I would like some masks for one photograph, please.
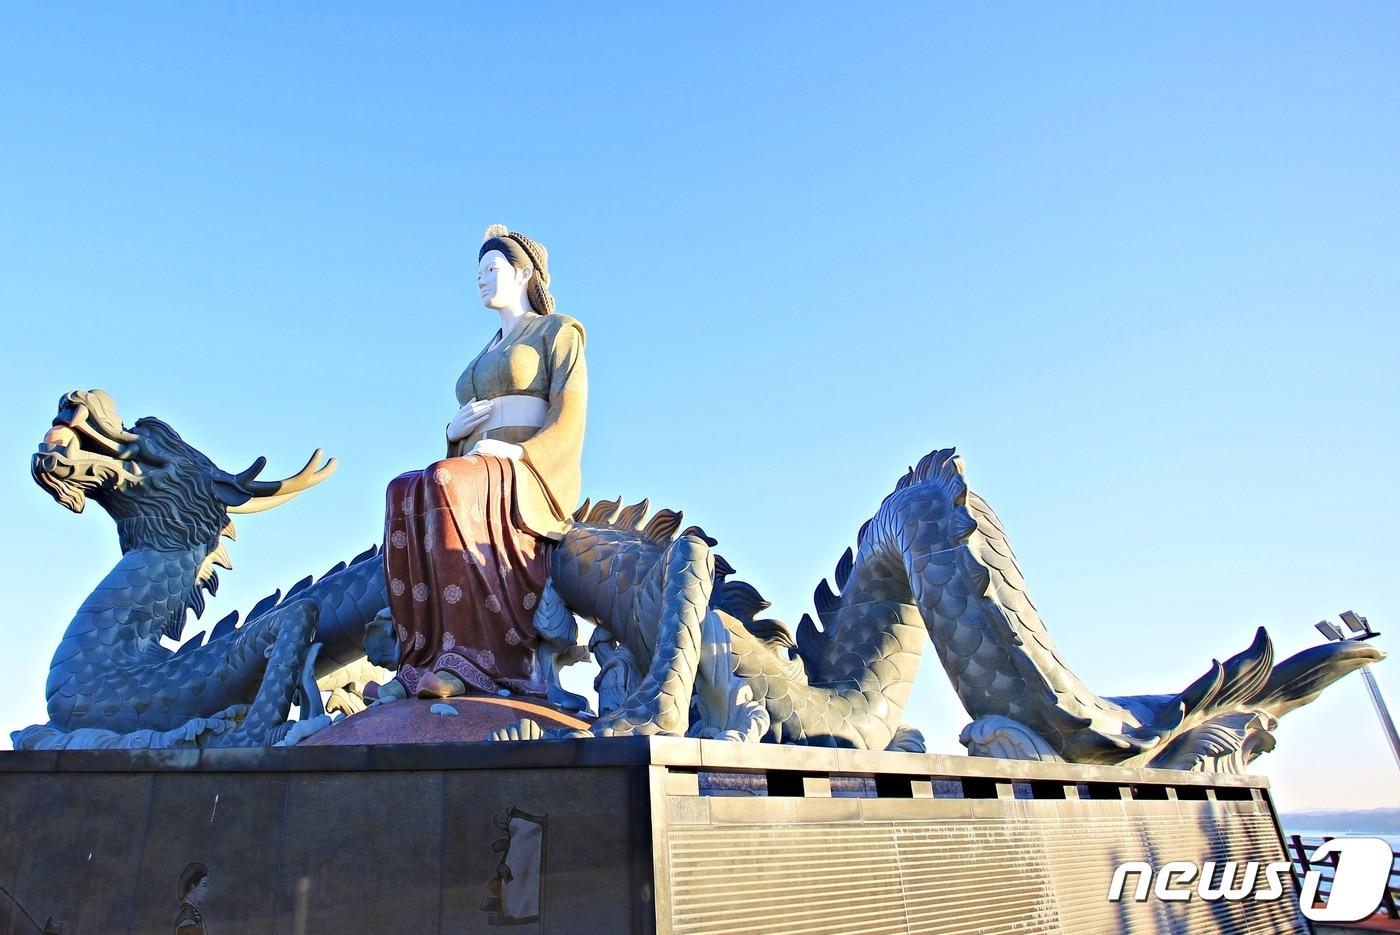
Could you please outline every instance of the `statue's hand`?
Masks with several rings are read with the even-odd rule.
[[[484,455],[493,456],[505,459],[518,460],[523,457],[523,448],[518,445],[501,441],[496,439],[482,439],[475,443],[468,453],[470,455]]]
[[[459,409],[447,426],[447,437],[450,442],[456,442],[466,438],[487,421],[490,415],[492,404],[490,400],[484,400],[472,399]]]

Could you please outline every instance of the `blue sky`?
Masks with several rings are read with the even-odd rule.
[[[285,508],[242,520],[231,572],[205,622],[357,552],[377,538],[386,480],[437,457],[457,375],[495,328],[472,288],[480,230],[499,220],[547,244],[560,308],[586,323],[592,384],[584,492],[683,508],[790,624],[902,470],[931,448],[958,445],[972,483],[1002,515],[1037,603],[1068,662],[1101,694],[1175,691],[1266,624],[1283,654],[1314,642],[1313,621],[1354,606],[1383,631],[1397,627],[1397,298],[1400,294],[1400,12],[1393,4],[880,6],[879,11],[809,4],[595,7],[576,5],[7,5],[0,13],[0,313],[5,323],[0,450],[9,534],[0,538],[12,622],[0,630],[0,721],[7,731],[42,719],[46,663],[76,604],[116,557],[115,531],[103,514],[67,515],[28,480],[27,460],[67,388],[109,388],[127,419],[159,414],[227,468],[263,455],[289,474],[319,445],[342,461],[334,479]],[[1282,724],[1278,750],[1259,762],[1284,808],[1400,805],[1400,778],[1356,678]],[[955,751],[965,716],[930,653],[909,715],[937,750]],[[1399,706],[1400,684],[1389,661],[1376,674]]]

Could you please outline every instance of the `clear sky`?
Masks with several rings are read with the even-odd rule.
[[[13,5],[0,8],[0,394],[0,476],[8,519],[0,544],[8,621],[0,631],[0,727],[41,722],[47,662],[73,610],[118,555],[113,525],[100,511],[70,516],[29,481],[27,460],[68,388],[109,388],[127,420],[158,414],[230,470],[264,453],[285,474],[321,445],[342,461],[332,481],[278,511],[242,519],[231,571],[203,624],[359,551],[378,538],[385,482],[439,456],[457,374],[496,328],[474,294],[475,252],[486,224],[501,221],[547,244],[559,307],[587,325],[592,388],[584,492],[682,508],[793,625],[810,606],[810,594],[903,470],[931,448],[958,445],[971,483],[1001,513],[1036,601],[1067,661],[1101,694],[1175,691],[1268,625],[1281,656],[1317,641],[1312,622],[1354,607],[1384,632],[1400,628],[1396,405],[1400,400],[1400,6],[1377,4],[738,5],[429,4]],[[1400,779],[1357,677],[1282,723],[1276,752],[1259,761],[1284,808],[1400,805]],[[930,653],[909,714],[936,750],[955,751],[965,716]],[[1376,673],[1400,708],[1393,660]]]

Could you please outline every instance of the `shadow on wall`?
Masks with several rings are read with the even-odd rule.
[[[7,889],[0,887],[0,930],[15,935],[65,935],[64,926],[49,916],[42,927]]]

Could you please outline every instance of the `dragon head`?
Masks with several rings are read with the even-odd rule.
[[[325,479],[335,468],[334,458],[318,466],[323,453],[319,448],[300,472],[282,481],[256,480],[267,461],[260,456],[249,468],[236,474],[224,471],[159,419],[144,417],[128,428],[124,425],[110,393],[98,390],[69,392],[60,399],[56,417],[31,461],[31,473],[37,483],[63,506],[80,513],[89,499],[98,502],[117,522],[123,550],[140,547],[174,550],[216,543],[220,534],[232,535],[229,513],[252,513],[278,506]]]

